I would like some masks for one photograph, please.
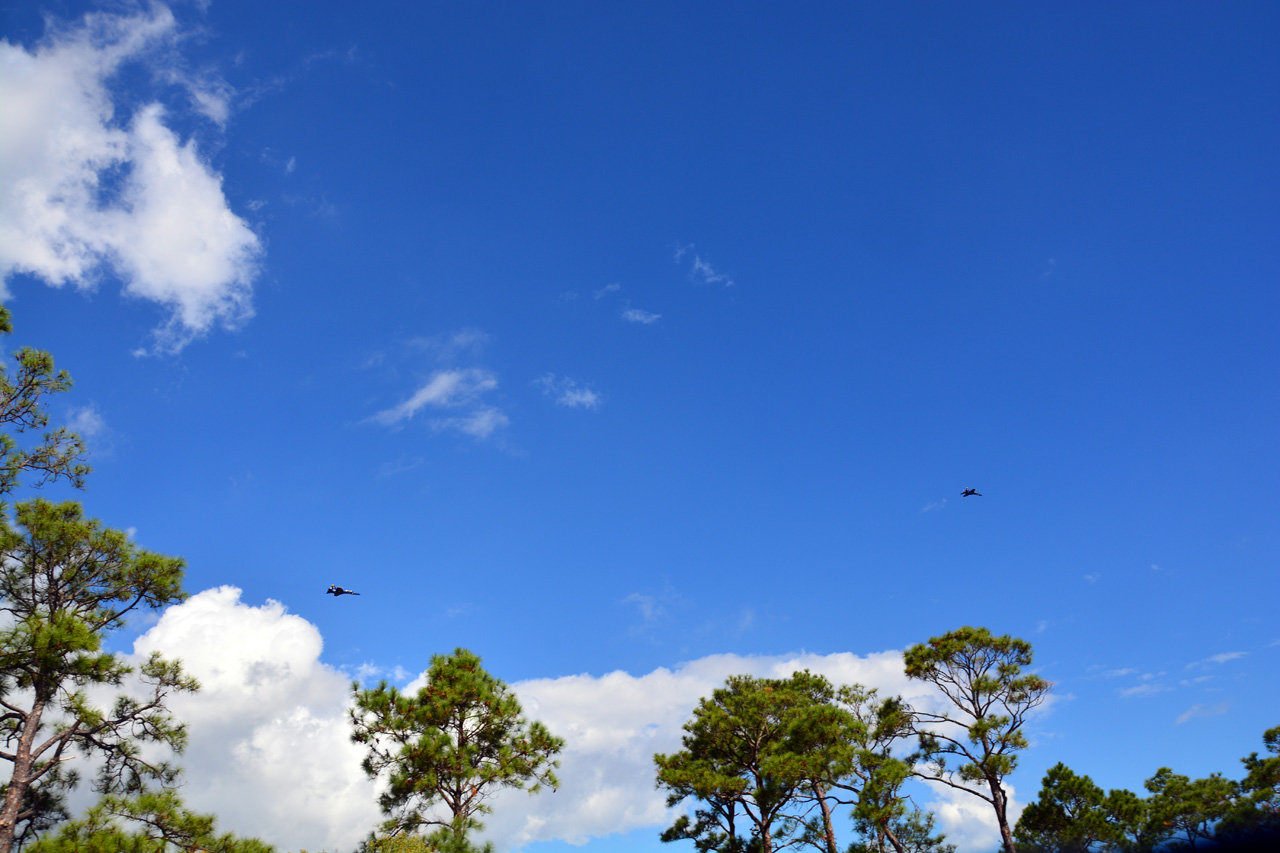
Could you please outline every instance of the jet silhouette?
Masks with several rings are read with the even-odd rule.
[[[976,491],[976,489],[970,488],[962,491],[962,496],[983,496]]]
[[[344,595],[360,595],[360,593],[351,590],[347,590],[339,586],[331,585],[326,592],[326,594],[331,594],[335,596],[335,598]]]

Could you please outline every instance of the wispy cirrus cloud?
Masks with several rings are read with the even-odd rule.
[[[467,327],[454,332],[431,336],[418,336],[409,339],[406,343],[412,349],[427,353],[440,362],[451,363],[461,358],[478,356],[491,341],[489,334],[477,328]]]
[[[1180,725],[1194,718],[1202,718],[1216,716],[1226,713],[1229,709],[1229,704],[1225,702],[1222,702],[1211,705],[1206,705],[1198,704],[1194,705],[1177,717],[1176,724]]]
[[[497,375],[492,371],[476,365],[477,358],[490,341],[489,334],[474,328],[465,328],[451,333],[414,337],[402,342],[399,354],[380,350],[361,364],[363,369],[382,368],[391,379],[402,374],[404,359],[419,360],[424,354],[438,366],[419,382],[416,389],[401,401],[366,418],[364,422],[396,427],[420,417],[431,430],[457,432],[483,441],[510,424],[510,418],[488,397],[499,385]]]
[[[447,430],[455,430],[479,439],[489,438],[496,431],[509,425],[510,420],[501,410],[491,406],[482,406],[464,415],[445,418],[438,418],[431,421],[432,428],[438,431]]]
[[[438,370],[432,373],[414,393],[398,404],[383,410],[370,417],[369,421],[389,426],[394,426],[413,418],[425,409],[468,409],[460,414],[434,418],[429,422],[432,428],[438,430],[455,430],[479,439],[487,438],[497,430],[509,424],[509,418],[497,408],[482,401],[482,396],[498,386],[497,377],[487,370],[469,368]]]
[[[622,285],[615,282],[593,291],[593,299],[599,300],[612,293],[616,293],[622,289]]]
[[[1118,690],[1118,695],[1124,698],[1132,698],[1149,696],[1168,691],[1171,688],[1155,682],[1145,682],[1134,686]]]
[[[573,408],[598,409],[603,400],[598,393],[568,377],[559,377],[553,373],[548,373],[535,380],[533,384],[542,390],[545,395],[554,399],[557,405]]]
[[[1189,670],[1200,668],[1206,668],[1213,664],[1220,665],[1233,660],[1246,656],[1247,652],[1239,651],[1231,652],[1221,653],[1187,664],[1185,668]]]
[[[32,47],[0,41],[0,189],[0,280],[24,273],[55,287],[95,288],[108,272],[119,280],[125,293],[160,305],[169,316],[154,332],[156,352],[175,352],[216,325],[234,327],[252,316],[252,291],[264,248],[249,224],[231,210],[219,175],[192,139],[183,140],[171,129],[170,110],[187,109],[222,127],[230,112],[231,88],[219,79],[189,72],[177,50],[184,34],[170,10],[157,2],[134,14],[92,13],[73,26],[50,22],[45,38]],[[132,64],[144,65],[152,81],[180,87],[187,94],[186,105],[149,102],[122,116],[113,86],[120,70]]]
[[[678,244],[674,246],[673,260],[677,263],[682,263],[686,257],[692,256],[689,272],[690,280],[700,284],[715,285],[728,288],[734,286],[734,281],[731,276],[721,271],[694,251],[694,243],[684,245]]]
[[[436,370],[410,397],[398,404],[375,414],[371,420],[387,425],[392,425],[411,418],[425,407],[449,407],[461,405],[474,400],[485,392],[497,387],[497,379],[487,371],[472,368],[463,370]]]
[[[620,312],[620,317],[627,322],[649,325],[658,321],[663,315],[636,308],[628,307]]]

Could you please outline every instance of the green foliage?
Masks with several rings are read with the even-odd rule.
[[[427,836],[406,834],[386,835],[372,834],[358,846],[357,853],[494,853],[492,842],[477,847],[464,837],[458,837],[446,828],[441,828]],[[308,853],[304,850],[299,853]]]
[[[1267,730],[1263,736],[1264,746],[1272,755],[1260,758],[1256,752],[1241,760],[1247,773],[1239,784],[1239,795],[1217,829],[1218,837],[1237,838],[1259,833],[1280,833],[1280,725]]]
[[[914,774],[941,782],[985,799],[994,808],[1006,853],[1015,853],[1007,816],[1007,795],[1001,781],[1017,767],[1017,753],[1028,745],[1022,730],[1029,713],[1046,699],[1053,685],[1034,674],[1022,675],[1022,669],[1032,664],[1032,649],[1028,642],[1005,635],[994,637],[988,629],[964,627],[909,648],[904,656],[908,677],[934,684],[951,703],[952,709],[945,714],[914,713],[920,748],[917,758],[923,765]],[[947,762],[953,758],[960,762],[953,770]],[[974,783],[987,788],[987,793],[974,787]]]
[[[0,427],[19,433],[46,428],[49,416],[43,407],[46,396],[69,390],[73,383],[66,371],[56,371],[52,357],[46,352],[24,346],[13,354],[17,370],[11,375],[0,363]],[[31,485],[38,486],[55,479],[65,479],[79,488],[90,469],[83,461],[85,448],[79,436],[64,427],[45,433],[41,443],[25,448],[7,431],[0,431],[0,499],[13,492],[24,474],[34,475],[35,480]],[[13,333],[11,313],[0,304],[0,335]]]
[[[477,817],[491,810],[485,801],[498,788],[513,788],[536,793],[544,785],[556,788],[555,757],[565,744],[538,722],[525,720],[517,699],[506,685],[480,667],[480,658],[463,648],[448,656],[433,656],[426,686],[410,697],[383,681],[376,689],[364,690],[353,683],[352,740],[368,748],[362,767],[370,777],[387,776],[389,786],[378,802],[389,817],[382,829],[394,835],[434,830],[425,838],[431,849],[447,853],[470,851],[468,836],[483,826]],[[451,816],[446,820],[431,816],[430,808],[443,803]]]
[[[232,833],[216,834],[214,816],[190,813],[175,792],[142,790],[131,796],[106,795],[80,819],[63,824],[55,835],[43,838],[29,848],[29,853],[172,853],[185,850],[191,853],[275,853],[273,847],[255,839],[236,838]]]
[[[1215,824],[1230,812],[1237,796],[1238,784],[1216,773],[1202,779],[1192,780],[1185,776],[1173,773],[1170,768],[1161,768],[1143,784],[1152,795],[1148,800],[1148,825],[1157,833],[1178,837],[1180,845],[1192,849],[1213,838]]]
[[[20,823],[31,829],[60,808],[61,793],[78,781],[74,773],[62,772],[60,763],[79,754],[104,758],[95,787],[102,793],[139,791],[149,780],[169,785],[178,771],[168,763],[143,756],[142,746],[159,743],[179,752],[185,746],[185,730],[164,708],[169,693],[196,691],[198,684],[183,674],[179,665],[154,655],[138,669],[147,692],[142,698],[121,694],[110,708],[98,707],[87,689],[99,685],[119,686],[134,669],[101,648],[105,635],[122,626],[128,613],[140,607],[158,608],[182,600],[183,561],[136,548],[122,532],[103,528],[98,521],[84,518],[79,503],[54,503],[37,499],[16,505],[17,531],[0,519],[0,609],[10,617],[0,634],[0,696],[5,712],[0,718],[1,759],[11,762],[13,770],[0,809],[0,851],[10,850]]]
[[[876,690],[854,685],[840,688],[836,700],[851,716],[853,723],[848,729],[853,754],[843,778],[835,781],[837,787],[856,796],[852,813],[856,830],[873,843],[875,851],[883,851],[887,842],[899,851],[906,847],[900,833],[913,833],[923,819],[908,809],[907,802],[901,793],[901,787],[911,775],[912,764],[893,755],[892,751],[898,743],[913,735],[913,710],[899,698],[879,699]],[[927,830],[919,841],[925,850],[932,849]]]
[[[691,840],[699,851],[772,851],[803,843],[826,849],[834,848],[828,808],[824,805],[833,786],[848,775],[856,757],[853,734],[857,719],[835,703],[835,692],[827,679],[804,670],[787,679],[760,679],[749,676],[734,676],[695,708],[693,718],[684,725],[683,751],[670,755],[655,754],[658,787],[666,790],[670,807],[692,798],[702,804],[691,817],[683,815],[661,835],[662,841]]]
[[[956,845],[945,843],[945,834],[934,835],[935,818],[931,813],[912,807],[888,822],[881,837],[866,835],[863,841],[852,843],[844,853],[882,853],[886,850],[885,841],[892,838],[893,849],[902,853],[955,853]]]
[[[1083,853],[1090,850],[1150,849],[1154,842],[1153,835],[1147,828],[1150,819],[1147,803],[1126,790],[1116,790],[1106,793],[1087,776],[1078,776],[1064,764],[1058,762],[1044,777],[1038,799],[1025,808],[1014,830],[1015,842],[1020,853]]]

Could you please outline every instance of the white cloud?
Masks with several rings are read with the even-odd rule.
[[[935,795],[935,799],[923,806],[934,813],[937,819],[936,829],[946,834],[946,843],[956,844],[961,851],[994,849],[998,845],[999,829],[994,810],[989,803],[972,794],[967,793],[940,782],[930,781],[925,783]],[[1015,801],[1015,788],[1006,780],[1003,785],[1008,795],[1007,814],[1010,826],[1014,826],[1024,807]]]
[[[540,388],[546,396],[553,397],[558,405],[574,408],[598,409],[601,402],[601,396],[586,386],[581,385],[568,377],[558,377],[552,373],[548,373],[534,381],[534,385]]]
[[[135,642],[134,652],[141,657],[155,651],[183,661],[184,668],[202,682],[199,694],[174,698],[171,710],[189,725],[190,745],[181,762],[187,769],[183,794],[192,809],[217,813],[221,827],[281,844],[284,849],[350,849],[379,819],[374,785],[358,767],[363,755],[350,741],[345,715],[349,676],[319,661],[323,642],[316,627],[272,600],[257,608],[241,603],[239,589],[226,586],[203,592],[166,611],[157,624]]]
[[[55,29],[34,49],[0,40],[0,190],[0,275],[6,283],[13,274],[27,273],[52,285],[92,289],[108,269],[121,279],[126,294],[162,305],[170,315],[156,332],[157,348],[173,352],[219,323],[230,327],[252,316],[251,297],[262,246],[249,225],[230,210],[218,173],[201,157],[193,140],[182,142],[166,124],[162,106],[148,103],[129,116],[118,116],[109,86],[115,74],[128,62],[151,62],[158,76],[183,85],[197,108],[216,121],[225,122],[229,89],[215,81],[198,81],[178,68],[170,50],[180,35],[175,19],[166,7],[156,4],[135,15],[89,14],[78,27]]]
[[[1247,652],[1234,652],[1222,653],[1208,657],[1207,661],[1219,664],[1245,656]]]
[[[402,457],[392,462],[386,462],[381,465],[378,470],[378,476],[384,478],[396,476],[414,469],[424,464],[425,459],[421,457],[416,457],[408,458]]]
[[[1226,713],[1229,707],[1227,703],[1223,702],[1209,706],[1197,704],[1178,716],[1175,723],[1180,725],[1194,718],[1212,717]]]
[[[409,340],[408,345],[414,349],[423,351],[431,355],[440,362],[452,362],[465,355],[477,356],[491,340],[487,333],[477,328],[464,328],[454,332],[441,335],[416,337]]]
[[[629,322],[645,324],[652,324],[661,318],[662,315],[635,308],[626,308],[619,314],[623,319]]]
[[[727,287],[733,286],[734,282],[729,276],[718,271],[708,262],[702,260],[696,254],[691,273],[695,280],[700,279],[702,283],[711,284],[717,284]]]
[[[483,406],[463,416],[433,419],[431,423],[433,430],[457,430],[478,439],[486,439],[499,429],[510,424],[509,418],[499,410],[493,407]]]
[[[184,795],[193,809],[218,813],[221,828],[259,837],[288,849],[350,849],[379,821],[375,786],[360,769],[361,751],[347,739],[348,675],[319,661],[323,641],[316,627],[272,600],[257,608],[241,602],[239,589],[223,587],[201,593],[167,611],[134,645],[137,656],[156,650],[177,659],[203,683],[202,692],[173,700],[173,711],[189,723],[190,746],[182,762],[188,770]],[[637,676],[621,671],[529,680],[512,684],[527,714],[567,740],[559,771],[562,787],[533,796],[509,791],[496,796],[486,835],[503,850],[541,839],[573,843],[638,829],[661,830],[672,818],[654,784],[653,753],[679,750],[683,724],[700,698],[708,695],[734,673],[783,678],[804,667],[840,683],[862,683],[928,708],[937,700],[925,686],[905,679],[900,651],[887,651],[859,657],[850,653],[765,656],[714,655]],[[997,840],[985,802],[938,789],[940,827],[966,848],[990,847]],[[383,669],[370,663],[361,672],[382,675]],[[409,673],[392,670],[401,684]],[[403,689],[414,691],[421,676]]]
[[[709,262],[701,258],[697,253],[693,252],[694,244],[683,245],[677,244],[674,247],[673,261],[680,264],[685,255],[693,253],[693,261],[689,273],[690,280],[700,283],[718,285],[725,287],[732,287],[735,283],[730,276],[719,271]]]
[[[620,283],[612,283],[603,287],[593,291],[593,299],[598,300],[611,293],[620,291],[622,287]]]
[[[921,510],[922,513],[928,512],[945,508],[948,499],[944,497],[941,501],[928,503]]]
[[[1216,654],[1201,660],[1190,663],[1186,667],[1187,670],[1207,667],[1211,664],[1221,664],[1246,656],[1248,652],[1236,651]]]
[[[1083,576],[1086,581],[1090,583],[1096,583],[1100,579],[1101,575],[1096,573],[1088,574]]]
[[[105,430],[105,420],[93,405],[83,407],[76,408],[71,411],[67,421],[67,427],[85,438],[91,438]]]
[[[762,677],[785,677],[802,668],[822,673],[838,683],[860,683],[881,688],[884,693],[905,695],[923,703],[932,701],[919,684],[906,681],[899,652],[884,652],[861,657],[846,653],[827,655],[802,654],[765,657],[714,655],[672,669],[660,668],[639,677],[620,671],[597,677],[584,675],[526,681],[514,685],[528,714],[534,716],[567,741],[561,760],[561,790],[531,798],[515,792],[498,795],[487,835],[502,849],[512,849],[528,842],[555,839],[580,844],[594,837],[651,827],[657,832],[672,821],[661,793],[654,788],[653,754],[680,750],[681,727],[699,700],[721,686],[730,674],[750,674]],[[641,596],[631,596],[642,607]]]
[[[399,404],[374,415],[370,420],[387,425],[392,425],[411,418],[425,407],[454,407],[472,403],[484,393],[497,387],[496,377],[488,371],[473,368],[467,369],[435,371],[411,396]]]
[[[634,603],[645,622],[650,622],[666,613],[665,609],[659,605],[655,596],[637,593],[633,593],[623,599],[623,603]]]
[[[1169,688],[1154,682],[1146,682],[1129,688],[1119,689],[1118,694],[1124,698],[1143,697],[1157,694],[1168,690]]]

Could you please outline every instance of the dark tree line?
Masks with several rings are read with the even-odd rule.
[[[1028,853],[1144,853],[1165,847],[1198,850],[1223,842],[1231,843],[1280,836],[1280,726],[1267,730],[1262,737],[1269,756],[1261,757],[1255,752],[1242,760],[1246,773],[1238,782],[1217,773],[1195,780],[1162,766],[1144,784],[1146,798],[1124,789],[1102,790],[1088,775],[1078,775],[1060,762],[1045,775],[1037,800],[1026,807],[1013,833],[1019,852]]]

